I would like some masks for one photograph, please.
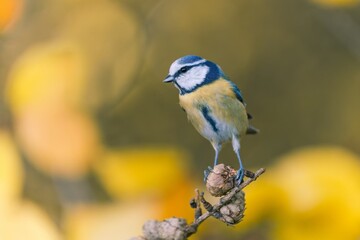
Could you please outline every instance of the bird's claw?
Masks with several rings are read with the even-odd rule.
[[[244,176],[244,172],[245,172],[243,168],[242,168],[238,170],[237,173],[235,180],[236,184],[237,185],[239,186],[243,181]]]
[[[212,169],[209,165],[208,168],[204,170],[204,181],[206,184],[208,176],[213,170],[213,167]]]

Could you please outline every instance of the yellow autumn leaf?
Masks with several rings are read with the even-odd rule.
[[[86,173],[89,169],[91,164],[98,156],[101,151],[101,145],[98,128],[89,115],[69,109],[65,106],[61,107],[51,109],[32,109],[16,119],[15,127],[19,142],[22,148],[28,157],[27,159],[37,168],[47,173],[68,178],[78,177]]]
[[[85,206],[75,209],[73,209],[66,214],[64,225],[65,227],[66,239],[71,240],[104,240],[102,239],[111,240],[117,240],[128,239],[142,234],[142,225],[148,220],[156,218],[157,209],[153,207],[153,202],[146,200],[141,201],[135,201],[117,204]]]
[[[194,209],[190,208],[189,200],[195,197],[195,191],[194,191],[197,186],[202,186],[202,183],[196,183],[188,179],[183,179],[183,180],[173,185],[171,189],[166,194],[159,198],[157,198],[158,200],[156,203],[158,211],[157,215],[157,219],[165,219],[170,218],[174,216],[184,218],[186,219],[188,223],[192,222],[194,219]]]
[[[110,150],[106,151],[101,159],[94,164],[94,169],[104,186],[112,196],[119,199],[130,198],[147,195],[156,196],[162,195],[170,191],[174,185],[180,182],[187,176],[186,169],[186,164],[187,158],[184,153],[174,149],[157,147],[138,147],[128,149]]]
[[[16,146],[12,138],[9,133],[4,130],[0,130],[0,205],[8,203],[14,201],[20,196],[22,190],[23,172],[20,156],[16,148]]]
[[[44,212],[37,206],[30,202],[15,202],[5,210],[0,216],[0,235],[2,240],[21,240],[25,239],[30,240],[37,240],[41,239],[52,240],[61,240],[60,234],[54,224]]]
[[[10,27],[15,20],[19,17],[22,7],[23,3],[22,0],[3,0],[1,1],[0,14],[0,33]]]
[[[283,239],[312,239],[317,240],[322,239],[326,240],[337,239],[356,239],[360,237],[360,204],[360,158],[345,149],[334,147],[313,147],[299,150],[289,154],[281,158],[276,166],[268,171],[274,182],[285,194],[285,199],[279,199],[282,203],[272,217],[276,222],[274,231],[272,235],[274,239],[280,240]],[[279,197],[283,198],[283,194]]]
[[[0,134],[0,213],[0,235],[2,240],[19,240],[23,239],[34,240],[40,239],[55,240],[60,240],[60,235],[55,226],[44,212],[38,207],[30,202],[25,202],[20,200],[20,195],[22,190],[23,172],[20,157],[14,142],[9,133],[1,129]]]
[[[245,194],[246,206],[245,216],[242,222],[235,227],[241,230],[245,230],[255,226],[259,223],[279,209],[283,205],[286,198],[286,193],[283,192],[272,180],[271,168],[267,169],[266,173],[259,178],[256,183],[252,184],[245,189],[244,190]]]
[[[84,54],[79,46],[70,42],[60,42],[47,43],[32,47],[23,53],[15,63],[10,72],[5,91],[7,101],[13,114],[18,115],[34,106],[40,108],[53,109],[59,104],[66,104],[76,107],[81,107],[81,102],[84,96],[84,90],[87,78],[87,65]]]
[[[6,90],[6,98],[14,117],[14,125],[19,143],[30,161],[39,169],[48,173],[66,177],[77,177],[87,172],[91,161],[96,157],[101,148],[100,139],[97,127],[91,116],[87,114],[82,104],[87,78],[87,64],[81,48],[70,42],[53,42],[39,45],[31,48],[22,55],[16,62],[11,71]]]

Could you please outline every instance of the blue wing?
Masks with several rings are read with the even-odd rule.
[[[241,91],[236,85],[236,84],[230,81],[229,82],[231,83],[232,89],[234,92],[237,99],[246,107],[246,104],[242,96]],[[249,113],[247,113],[247,116],[249,120],[253,118],[251,114]]]
[[[244,104],[245,107],[246,104],[243,98],[240,90],[236,85],[236,84],[230,81],[232,88],[235,94],[237,99]]]

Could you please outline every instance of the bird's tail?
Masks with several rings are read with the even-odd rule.
[[[246,134],[256,134],[260,132],[261,131],[253,126],[249,125],[249,126],[246,131]]]

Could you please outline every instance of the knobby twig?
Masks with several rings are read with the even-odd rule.
[[[228,203],[229,203],[232,198],[239,192],[247,186],[254,181],[261,175],[265,172],[266,168],[261,168],[255,172],[252,178],[247,179],[242,183],[238,186],[234,187],[228,194],[221,198],[217,204],[213,205],[212,210],[213,211],[208,211],[199,217],[192,223],[185,228],[186,233],[187,237],[188,237],[195,233],[197,230],[200,224],[206,220],[206,219],[215,214],[224,206]]]
[[[214,205],[205,200],[204,193],[196,189],[196,197],[190,201],[190,206],[195,209],[195,219],[191,224],[187,224],[185,219],[173,217],[162,221],[150,220],[143,225],[143,236],[131,239],[134,240],[186,240],[190,236],[196,233],[198,228],[204,221],[210,217],[213,217],[229,225],[233,225],[239,223],[242,219],[244,215],[245,205],[245,198],[244,193],[242,190],[265,172],[265,168],[261,168],[254,173],[245,170],[245,175],[247,179],[239,185],[235,184],[236,171],[230,167],[223,164],[219,164],[214,167],[207,177],[207,189],[211,195],[220,197],[219,202]],[[201,205],[207,211],[203,213]]]

